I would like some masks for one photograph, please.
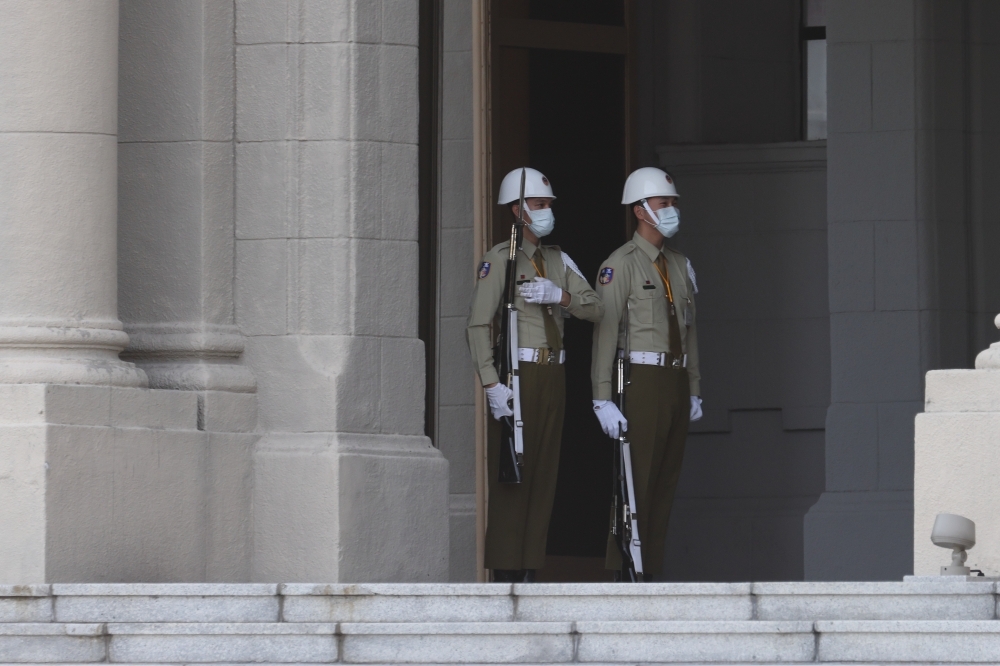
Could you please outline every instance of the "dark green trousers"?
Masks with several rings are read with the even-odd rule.
[[[630,372],[630,382],[626,390],[626,412],[637,507],[635,508],[642,547],[644,573],[658,576],[662,568],[669,518],[680,474],[690,416],[690,387],[686,369],[632,364]],[[606,562],[607,569],[621,569],[621,557],[616,544],[609,534]]]
[[[489,569],[541,569],[544,565],[548,530],[556,488],[565,406],[565,366],[558,364],[541,365],[522,362],[520,366],[521,403],[524,426],[524,465],[521,484],[502,484],[497,481],[500,447],[500,423],[490,417],[488,431],[488,517],[485,550],[485,567]]]

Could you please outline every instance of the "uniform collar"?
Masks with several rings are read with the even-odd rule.
[[[663,251],[664,246],[658,249],[636,232],[633,234],[633,241],[636,245],[639,248],[649,257],[650,261],[656,261],[657,258]]]
[[[522,246],[521,250],[529,259],[533,258],[534,253],[537,251],[538,247],[526,239],[522,239]]]

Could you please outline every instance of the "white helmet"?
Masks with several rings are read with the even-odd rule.
[[[540,172],[532,168],[524,167],[525,176],[525,187],[524,198],[537,197],[555,198],[549,180]],[[499,190],[498,204],[506,204],[517,201],[520,195],[520,187],[522,168],[517,168],[508,173],[501,183]]]
[[[633,171],[628,177],[623,190],[622,204],[630,204],[647,198],[660,196],[679,197],[672,178],[663,170],[653,167],[644,167]]]

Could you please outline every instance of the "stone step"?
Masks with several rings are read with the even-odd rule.
[[[997,583],[971,582],[963,578],[879,583],[670,583],[637,585],[617,584],[226,584],[69,584],[0,586],[0,622],[125,623],[176,622],[253,623],[293,622],[314,623],[349,622],[511,622],[756,620],[779,621],[856,620],[991,620],[997,617]]]
[[[7,623],[0,626],[0,663],[89,663],[178,664],[215,663],[486,664],[773,663],[996,663],[1000,657],[1000,621],[770,621],[755,620],[644,622],[598,621],[565,622],[329,623]]]

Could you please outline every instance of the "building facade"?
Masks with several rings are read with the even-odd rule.
[[[913,431],[928,369],[966,367],[997,336],[991,321],[1000,308],[1000,229],[991,184],[1000,167],[994,155],[1000,9],[992,0],[635,0],[563,3],[541,0],[2,0],[0,15],[0,578],[10,581],[473,581],[482,577],[485,409],[463,333],[476,262],[505,224],[492,202],[502,174],[528,161],[551,177],[558,197],[554,238],[590,277],[629,231],[617,197],[629,169],[657,164],[674,175],[683,199],[682,247],[699,273],[705,419],[693,428],[668,543],[666,569],[672,580],[888,580],[913,572]],[[589,409],[589,324],[567,327],[570,396],[546,579],[598,580],[607,508],[610,449]]]

